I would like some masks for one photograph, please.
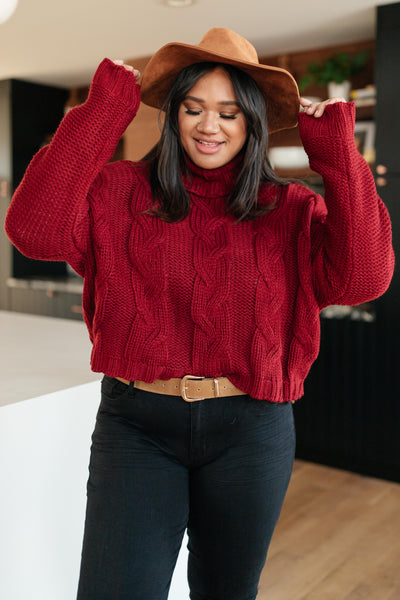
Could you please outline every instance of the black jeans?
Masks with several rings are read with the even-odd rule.
[[[106,376],[102,383],[102,398],[92,442],[87,508],[78,600],[167,600],[172,575],[186,527],[189,541],[188,576],[191,600],[252,600],[256,597],[259,578],[265,561],[269,544],[276,525],[292,471],[295,443],[292,405],[254,400],[248,396],[208,399],[188,404],[181,398],[142,391]]]

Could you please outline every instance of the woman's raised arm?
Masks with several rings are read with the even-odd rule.
[[[22,253],[31,258],[47,260],[65,260],[74,264],[82,262],[90,237],[90,216],[88,193],[97,175],[113,154],[119,139],[138,110],[140,99],[140,89],[137,83],[139,72],[120,61],[104,59],[99,66],[91,84],[87,102],[69,111],[60,124],[51,143],[35,155],[14,195],[6,217],[6,231],[11,241]]]
[[[355,107],[353,103],[345,103],[338,99],[315,104],[299,115],[301,137],[310,160],[311,168],[322,175],[325,189],[326,215],[312,224],[311,231],[311,246],[313,265],[313,277],[316,296],[321,307],[331,304],[345,304],[354,305],[374,299],[385,292],[391,280],[394,264],[390,220],[387,209],[378,195],[370,168],[356,148],[354,133]]]

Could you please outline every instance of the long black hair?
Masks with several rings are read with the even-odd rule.
[[[188,66],[179,73],[172,86],[162,108],[166,112],[160,139],[150,152],[142,159],[150,162],[150,181],[153,198],[160,204],[152,209],[152,213],[170,222],[174,222],[184,219],[190,210],[190,199],[182,180],[182,173],[188,173],[188,168],[180,138],[178,119],[178,111],[188,92],[202,76],[218,67],[223,68],[231,79],[238,103],[246,119],[247,137],[243,150],[243,159],[241,168],[233,187],[226,210],[240,220],[247,220],[263,214],[273,209],[274,205],[259,206],[257,202],[260,185],[266,181],[279,186],[288,184],[288,180],[278,177],[273,171],[267,155],[268,141],[268,132],[266,106],[263,95],[253,78],[243,71],[230,65],[211,62],[202,62]]]

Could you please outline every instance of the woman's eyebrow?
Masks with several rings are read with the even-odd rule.
[[[225,106],[235,106],[239,107],[239,103],[236,101],[227,100],[225,101],[219,101],[217,104]],[[205,100],[189,95],[185,97],[185,100],[191,100],[195,102],[202,103],[204,104]]]

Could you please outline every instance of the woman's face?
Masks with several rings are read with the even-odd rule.
[[[246,120],[240,108],[229,76],[222,68],[218,67],[216,69],[207,73],[199,79],[189,92],[179,108],[178,119],[181,143],[188,156],[197,166],[207,169],[213,169],[223,166],[236,156],[243,146],[246,140],[247,134]]]

